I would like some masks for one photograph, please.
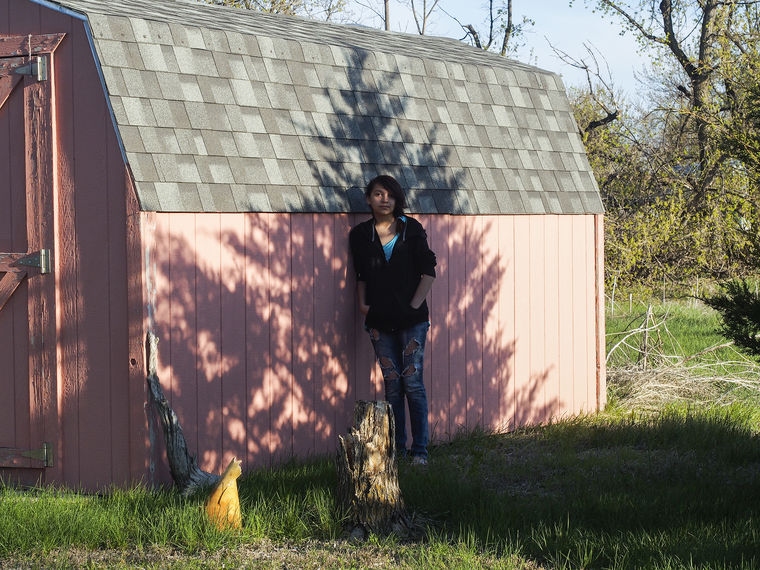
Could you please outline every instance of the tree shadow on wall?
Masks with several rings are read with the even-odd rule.
[[[437,121],[423,120],[435,113],[435,104],[410,109],[422,101],[400,96],[402,79],[397,71],[370,73],[364,67],[371,53],[354,50],[346,68],[350,89],[321,90],[343,112],[311,135],[322,162],[312,162],[312,176],[334,192],[313,197],[321,203],[314,214],[157,214],[156,243],[168,245],[156,260],[156,328],[162,340],[160,378],[203,469],[218,472],[233,454],[244,459],[244,468],[277,463],[287,458],[334,451],[338,435],[348,429],[355,399],[383,399],[382,381],[356,307],[353,275],[348,260],[347,234],[351,226],[366,218],[367,207],[360,187],[375,174],[391,173],[408,188],[409,211],[420,217],[438,258],[437,277],[430,299],[432,326],[426,350],[425,384],[429,394],[431,431],[439,440],[463,427],[503,428],[551,418],[559,403],[543,388],[547,375],[539,375],[519,386],[514,383],[515,298],[506,293],[514,258],[513,227],[496,219],[449,214],[470,212],[466,169],[451,168],[460,163],[447,128]],[[317,121],[298,126],[301,130],[313,128]]]
[[[471,190],[472,178],[457,150],[466,145],[479,154],[485,133],[483,127],[458,125],[452,121],[446,105],[460,105],[462,115],[469,115],[466,102],[451,103],[449,94],[466,93],[466,82],[438,75],[420,59],[358,49],[343,48],[330,54],[344,68],[348,89],[341,88],[342,80],[336,81],[336,87],[321,90],[338,114],[324,124],[305,120],[295,128],[316,138],[319,149],[315,154],[336,159],[326,168],[319,168],[325,162],[312,162],[312,176],[327,188],[335,188],[340,200],[318,204],[328,210],[337,204],[338,211],[369,212],[361,187],[377,174],[393,174],[407,190],[408,212],[418,216],[427,230],[432,249],[438,253],[438,276],[430,302],[433,322],[426,353],[426,381],[433,434],[442,437],[464,427],[484,426],[501,428],[550,418],[559,407],[558,399],[544,396],[542,374],[532,374],[532,384],[515,389],[511,382],[514,347],[513,308],[503,306],[514,302],[503,295],[502,282],[515,255],[504,249],[505,238],[498,233],[509,230],[494,221],[450,216],[454,214],[476,214],[477,206]],[[371,374],[374,394],[382,398],[383,390],[378,367]],[[360,383],[367,376],[366,365],[359,372]],[[365,336],[360,327],[356,327],[358,336]],[[367,217],[353,218],[352,224]]]
[[[347,431],[355,399],[382,399],[382,384],[355,304],[353,280],[348,266],[346,237],[350,218],[345,215],[313,214],[200,214],[180,218],[158,214],[157,242],[169,244],[171,254],[157,259],[156,328],[161,339],[159,376],[203,469],[218,472],[233,454],[244,459],[246,468],[277,463],[294,455],[300,457],[334,451],[337,435]],[[510,263],[495,252],[492,224],[473,219],[474,228],[457,231],[457,224],[468,224],[463,217],[425,218],[431,245],[438,255],[438,275],[430,300],[433,325],[427,346],[425,380],[429,396],[431,429],[440,440],[464,427],[506,428],[527,423],[546,421],[556,414],[558,400],[547,387],[548,372],[519,385],[514,378],[515,341],[511,319],[514,297],[503,294],[504,266]]]

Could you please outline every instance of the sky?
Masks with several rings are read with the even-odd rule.
[[[646,59],[637,50],[638,45],[630,32],[621,37],[618,22],[601,16],[585,6],[583,0],[576,0],[571,9],[568,0],[514,0],[513,20],[518,23],[524,15],[534,20],[535,25],[529,26],[520,41],[525,44],[514,57],[519,60],[561,74],[566,87],[586,85],[586,74],[562,62],[553,51],[549,44],[577,59],[589,58],[583,44],[589,44],[601,54],[599,61],[607,78],[606,67],[610,69],[613,85],[625,95],[634,96],[638,87],[633,73],[643,70]],[[462,24],[471,24],[478,30],[486,31],[487,0],[440,0],[439,5],[442,9],[433,14],[426,34],[461,38],[465,36],[460,25],[443,11],[458,19]],[[416,28],[410,12],[400,0],[391,0],[392,30],[416,33]]]

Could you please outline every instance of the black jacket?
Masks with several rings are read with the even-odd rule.
[[[407,328],[430,319],[426,301],[416,310],[409,305],[423,274],[435,277],[436,256],[428,246],[426,233],[421,224],[413,218],[406,216],[406,221],[398,220],[398,238],[394,246],[390,261],[386,261],[380,240],[375,230],[374,217],[352,228],[349,235],[349,240],[357,281],[366,282],[366,301],[370,308],[365,320],[365,326],[389,332]]]

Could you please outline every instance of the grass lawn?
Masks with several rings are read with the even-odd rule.
[[[244,527],[240,532],[219,532],[206,522],[201,511],[202,497],[183,499],[171,491],[118,490],[98,496],[48,490],[22,492],[0,486],[0,567],[28,568],[49,567],[211,568],[230,567],[297,568],[735,568],[760,568],[760,413],[756,393],[725,407],[682,402],[647,412],[632,411],[616,396],[607,412],[502,434],[469,433],[433,447],[427,469],[400,464],[400,482],[404,499],[420,530],[414,539],[372,536],[365,542],[353,543],[344,536],[342,515],[335,508],[336,473],[331,457],[248,473],[239,481]],[[660,353],[694,354],[724,341],[714,332],[718,320],[699,307],[676,306],[657,310],[668,311],[667,327],[675,342]],[[612,333],[621,332],[625,316],[607,319]]]
[[[650,321],[649,342],[651,348],[659,350],[663,355],[675,357],[687,357],[698,353],[706,349],[726,343],[728,340],[719,333],[720,320],[717,312],[700,303],[676,302],[652,304],[652,317]],[[639,302],[630,312],[625,305],[625,311],[619,310],[613,315],[606,314],[607,348],[608,353],[627,333],[645,327],[648,307]],[[637,361],[640,357],[636,351],[620,346],[618,354],[614,356],[616,365],[632,361]],[[733,360],[737,357],[732,349],[718,349],[713,356],[719,359]],[[630,343],[638,350],[643,340],[643,332],[630,337]]]
[[[719,333],[720,321],[718,313],[700,302],[692,300],[653,302],[649,315],[646,303],[633,304],[631,311],[627,306],[606,317],[607,333],[606,337],[608,396],[611,402],[623,402],[628,409],[654,410],[667,403],[678,402],[682,404],[716,402],[722,405],[738,401],[758,402],[760,391],[760,364],[734,347]]]
[[[19,492],[7,488],[0,491],[0,566],[183,567],[280,567],[581,568],[750,568],[760,566],[760,446],[757,413],[749,407],[737,406],[709,411],[668,410],[655,416],[608,415],[580,418],[506,434],[473,433],[432,448],[430,464],[425,470],[402,464],[400,474],[403,496],[423,531],[419,538],[410,542],[372,536],[366,543],[352,544],[343,537],[341,519],[332,502],[336,479],[333,462],[327,459],[250,473],[241,480],[240,493],[245,527],[239,534],[214,531],[200,513],[201,499],[184,500],[172,493],[138,489],[94,496],[49,491]]]

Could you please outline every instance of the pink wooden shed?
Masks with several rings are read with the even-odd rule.
[[[355,399],[382,399],[382,382],[355,307],[353,275],[347,260],[347,230],[368,215],[360,187],[377,172],[392,173],[409,189],[409,210],[423,222],[440,265],[430,301],[432,320],[425,374],[433,436],[441,440],[463,427],[509,428],[599,409],[605,402],[602,206],[561,81],[555,74],[480,51],[450,39],[407,35],[210,6],[181,0],[0,0],[0,473],[5,479],[96,489],[111,484],[168,482],[162,439],[147,402],[144,342],[148,330],[160,336],[160,379],[203,469],[216,472],[235,454],[248,469],[293,457],[334,452],[337,435],[346,431]]]

